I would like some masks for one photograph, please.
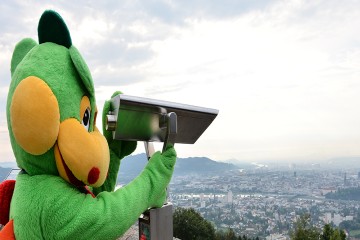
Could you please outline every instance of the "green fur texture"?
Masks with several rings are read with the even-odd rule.
[[[165,190],[170,181],[176,160],[176,153],[173,147],[169,147],[164,153],[156,152],[140,175],[125,187],[113,192],[116,182],[121,159],[135,150],[137,142],[118,141],[112,139],[111,133],[104,129],[104,135],[108,142],[110,153],[110,160],[109,173],[105,182],[101,187],[92,189],[97,198],[84,193],[60,177],[56,166],[53,147],[44,154],[36,156],[30,154],[23,150],[16,141],[12,132],[10,117],[10,106],[15,89],[22,80],[29,76],[35,76],[42,79],[51,89],[58,101],[61,122],[69,118],[81,119],[79,108],[81,99],[85,94],[90,98],[91,110],[90,132],[94,129],[95,103],[95,94],[92,77],[84,60],[76,48],[72,44],[69,32],[62,18],[56,13],[52,11],[46,11],[41,18],[38,29],[40,45],[30,39],[25,39],[18,43],[14,51],[11,63],[12,80],[9,89],[7,104],[7,116],[8,126],[11,142],[18,166],[25,171],[17,177],[14,193],[11,203],[10,218],[14,220],[15,239],[115,239],[122,235],[137,219],[141,213],[150,207],[161,207],[165,198]],[[104,106],[103,117],[111,110],[110,102],[106,101]],[[25,118],[18,121],[26,121]]]
[[[70,55],[73,62],[87,90],[90,94],[92,96],[94,96],[95,95],[92,77],[90,73],[90,71],[87,65],[78,50],[73,46],[72,45],[69,49]]]
[[[109,192],[105,191],[98,194],[96,198],[92,198],[89,194],[83,194],[59,177],[48,175],[29,176],[28,174],[21,174],[18,176],[14,195],[11,204],[11,210],[10,217],[14,219],[16,239],[116,239],[123,234],[136,221],[140,214],[150,207],[161,207],[165,199],[165,189],[169,182],[173,171],[176,157],[175,149],[171,147],[161,155],[159,151],[151,158],[148,164],[140,175],[125,187],[121,188],[114,192]]]
[[[25,38],[16,45],[13,56],[11,60],[11,74],[12,76],[15,70],[18,65],[29,51],[38,44],[32,39],[30,38]]]

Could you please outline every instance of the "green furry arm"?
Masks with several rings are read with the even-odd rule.
[[[89,194],[83,194],[58,177],[47,175],[30,176],[26,174],[19,175],[16,185],[11,208],[11,218],[14,219],[14,227],[16,239],[115,239],[122,235],[137,219],[141,213],[150,207],[158,207],[162,206],[165,196],[165,189],[170,181],[176,159],[176,153],[173,147],[169,147],[162,155],[159,151],[150,159],[148,164],[140,175],[125,187],[121,188],[114,192],[101,192],[96,198],[92,198]]]

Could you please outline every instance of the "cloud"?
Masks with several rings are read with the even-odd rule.
[[[219,159],[235,158],[248,159],[278,159],[324,157],[339,155],[360,155],[360,151],[354,146],[360,142],[360,113],[358,109],[360,82],[360,49],[358,44],[360,37],[354,30],[360,26],[359,4],[355,2],[323,1],[202,1],[130,1],[66,1],[49,4],[44,1],[15,1],[0,5],[1,13],[0,22],[9,24],[0,24],[0,60],[3,66],[9,66],[12,50],[15,44],[24,37],[37,37],[36,29],[39,17],[45,8],[55,9],[63,16],[71,32],[74,44],[83,55],[89,66],[94,78],[99,106],[116,90],[121,90],[128,94],[221,109],[220,114],[195,146],[178,146],[180,156],[206,155]],[[0,67],[0,88],[5,90],[9,83],[10,67]],[[0,105],[5,104],[5,97],[0,96]]]
[[[255,10],[253,9],[259,10],[263,9],[274,2],[260,0],[256,1],[238,1],[234,0],[214,1],[197,0],[193,1],[184,0],[186,1],[139,1],[143,7],[142,9],[149,15],[157,18],[164,22],[175,25],[182,25],[186,24],[185,19],[193,17],[207,19],[220,19],[238,17],[239,15]]]
[[[85,4],[81,2],[68,3],[62,2],[49,4],[44,1],[30,2],[15,1],[15,2],[4,6],[4,11],[11,14],[3,16],[3,22],[10,22],[14,28],[5,27],[1,30],[13,36],[13,41],[7,39],[3,42],[17,43],[21,38],[30,36],[36,39],[36,29],[38,18],[44,9],[51,9],[58,10],[65,20],[70,30],[75,45],[80,49],[94,74],[95,83],[101,78],[101,84],[111,84],[114,75],[118,75],[121,80],[125,85],[139,81],[146,81],[146,72],[140,73],[141,67],[157,56],[151,47],[157,42],[161,42],[168,37],[174,35],[174,26],[187,27],[187,17],[210,15],[217,16],[213,12],[220,11],[226,15],[230,14],[223,9],[236,9],[243,11],[245,7],[250,10],[250,6],[244,6],[243,2],[240,7],[235,7],[236,1],[229,1],[220,4],[213,2],[206,3],[202,1],[173,3],[166,1],[129,1],[121,2],[105,1],[101,3],[90,1]],[[18,36],[20,31],[24,36]],[[22,18],[16,17],[21,14]],[[233,7],[224,7],[228,5]]]

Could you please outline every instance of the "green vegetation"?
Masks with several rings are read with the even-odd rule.
[[[294,228],[290,235],[292,240],[318,240],[320,234],[316,228],[312,226],[310,216],[309,214],[303,214],[296,222]]]
[[[191,239],[198,240],[205,239],[203,240],[210,239],[215,239],[215,232],[214,228],[209,221],[205,220],[201,215],[192,208],[187,209],[183,208],[177,208],[173,215],[173,220],[174,236],[181,239]]]
[[[304,214],[296,221],[294,230],[290,233],[291,240],[344,240],[346,239],[346,235],[344,231],[339,229],[334,228],[329,224],[324,225],[322,231],[320,231],[314,227],[311,223],[311,219],[309,214]]]
[[[251,238],[245,235],[238,235],[230,228],[223,230],[222,229],[216,231],[212,223],[202,217],[199,212],[198,212],[192,208],[187,209],[178,207],[173,215],[174,229],[174,236],[181,239],[208,240],[259,240],[259,237]],[[295,223],[292,231],[290,231],[290,236],[291,240],[345,240],[346,236],[345,231],[340,228],[335,228],[329,224],[325,224],[322,229],[316,228],[313,224],[309,213],[305,213],[300,216]],[[350,236],[355,237],[360,237],[360,230],[354,230],[356,229],[350,231]],[[349,227],[349,221],[345,221],[343,225]]]
[[[213,225],[208,221],[201,216],[195,209],[191,208],[187,209],[178,207],[175,211],[173,215],[173,220],[174,236],[181,239],[204,240],[257,240],[260,238],[249,238],[245,235],[241,236],[237,236],[235,232],[230,228],[225,231],[220,230],[216,232]]]

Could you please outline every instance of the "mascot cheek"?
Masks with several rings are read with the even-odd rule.
[[[33,76],[29,76],[21,81],[14,91],[10,108],[10,118],[12,130],[17,143],[27,152],[34,155],[41,155],[48,151],[55,143],[58,135],[60,123],[60,116],[58,103],[56,98],[49,86],[44,81],[37,77]]]

